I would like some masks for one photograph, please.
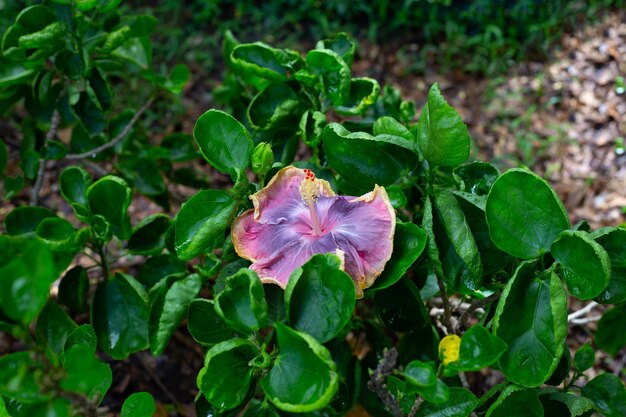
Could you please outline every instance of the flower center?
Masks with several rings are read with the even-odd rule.
[[[315,174],[309,169],[304,170],[306,176],[301,182],[299,188],[302,200],[306,203],[309,209],[311,220],[311,225],[314,236],[320,236],[322,232],[315,208],[314,204],[320,193],[320,182],[315,178]]]

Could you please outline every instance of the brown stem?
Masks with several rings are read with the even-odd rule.
[[[392,373],[397,361],[398,353],[394,347],[390,349],[385,351],[383,357],[374,371],[368,384],[368,388],[374,392],[380,399],[385,406],[386,409],[395,417],[404,417],[398,400],[389,392],[385,383],[387,377]]]
[[[501,293],[497,292],[483,299],[477,300],[472,303],[462,315],[459,321],[459,327],[465,328],[470,317],[477,309],[482,308],[493,302],[497,301],[500,297]]]
[[[135,114],[121,132],[115,137],[110,141],[89,151],[77,154],[70,154],[65,156],[65,159],[70,160],[85,159],[83,158],[95,157],[99,153],[114,146],[118,143],[123,140],[133,127],[142,114],[147,110],[154,100],[155,97],[151,97]]]
[[[409,413],[407,417],[414,417],[419,409],[424,400],[421,397],[417,396],[414,403],[411,408]]]
[[[43,185],[45,171],[46,159],[40,157],[39,161],[39,165],[36,179],[33,187],[31,192],[30,206],[36,206],[39,201],[39,194]],[[50,128],[47,133],[44,140],[43,146],[45,146],[47,142],[53,139],[56,135],[57,131],[60,121],[60,113],[55,108],[51,119]]]
[[[447,329],[449,334],[455,334],[451,321],[451,309],[450,304],[444,282],[437,273],[437,281],[440,292],[441,297],[444,311],[443,322]]]

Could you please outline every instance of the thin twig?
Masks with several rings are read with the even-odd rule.
[[[118,143],[123,140],[133,127],[134,125],[144,112],[147,110],[154,100],[155,97],[151,97],[135,114],[121,132],[114,138],[110,141],[89,151],[77,154],[70,154],[65,156],[65,159],[70,160],[82,159],[96,156],[99,153],[114,146]]]
[[[443,319],[443,323],[446,327],[449,334],[455,334],[454,329],[451,322],[451,311],[450,304],[443,280],[437,274],[437,281],[440,292],[441,297],[444,311]]]
[[[82,164],[86,167],[92,170],[97,175],[101,177],[107,175],[108,173],[109,172],[98,165],[88,160],[82,160],[81,163]]]
[[[176,407],[179,411],[182,407],[181,403],[177,399],[169,390],[163,382],[158,376],[152,368],[145,357],[144,351],[137,354],[139,361],[150,377]]]
[[[568,322],[573,320],[588,313],[589,312],[598,305],[598,303],[594,301],[592,301],[584,307],[583,308],[568,315]]]
[[[46,159],[40,157],[39,161],[39,165],[36,180],[33,187],[31,192],[30,206],[37,206],[39,199],[39,194],[43,185],[45,171]],[[43,147],[51,140],[56,136],[57,131],[60,121],[60,113],[55,109],[52,116],[50,124],[50,128],[47,133],[44,140]]]
[[[500,298],[500,292],[495,292],[497,293],[492,294],[486,298],[474,301],[470,305],[462,315],[459,321],[459,327],[465,328],[470,317],[476,310],[486,307],[489,304],[496,301]]]
[[[575,325],[587,324],[588,323],[598,321],[602,318],[602,315],[595,315],[597,316],[593,316],[577,319],[573,319],[569,321],[570,324]]]
[[[414,403],[411,408],[409,413],[407,417],[414,417],[419,409],[424,400],[421,397],[417,396]]]
[[[376,393],[389,412],[395,417],[404,417],[398,400],[389,392],[385,383],[387,377],[392,373],[397,361],[398,353],[394,347],[385,351],[383,357],[374,371],[368,384],[369,389]]]

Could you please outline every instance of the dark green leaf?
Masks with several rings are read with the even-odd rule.
[[[169,152],[169,159],[173,162],[178,162],[194,160],[198,157],[198,153],[193,144],[193,138],[191,135],[179,133],[166,135],[163,139],[160,146],[168,150]]]
[[[459,190],[478,195],[486,195],[499,175],[497,168],[490,164],[484,162],[477,161],[455,168],[453,175],[454,179],[458,186]]]
[[[335,254],[320,254],[312,256],[307,263],[292,272],[288,285],[285,291],[285,306],[290,325],[295,329],[313,336],[321,343],[325,343],[335,337],[350,320],[355,307],[356,299],[355,285],[351,277],[341,270],[341,260]]]
[[[4,226],[7,233],[14,236],[25,235],[32,236],[40,222],[47,218],[52,218],[56,216],[51,210],[42,207],[22,206],[14,209],[8,214],[4,220]]]
[[[272,405],[267,403],[262,403],[257,400],[253,400],[249,406],[246,409],[242,417],[281,417]]]
[[[13,85],[20,84],[29,80],[37,71],[38,67],[37,63],[27,62],[11,62],[0,56],[0,88],[4,88]]]
[[[502,339],[510,348],[498,359],[501,370],[512,382],[529,387],[535,387],[547,380],[557,366],[563,352],[563,346],[567,333],[567,299],[561,283],[556,274],[535,273],[535,262],[524,262],[517,269],[514,275],[505,288],[500,299],[494,319],[493,328],[494,334]]]
[[[129,26],[131,30],[131,35],[135,37],[149,36],[151,34],[158,24],[158,19],[151,15],[144,14],[135,16]]]
[[[82,58],[80,54],[72,52],[68,50],[63,50],[56,56],[55,60],[55,64],[58,70],[60,71],[72,80],[78,80],[82,78],[84,71],[84,63]]]
[[[414,360],[407,365],[401,373],[405,378],[407,382],[418,387],[427,387],[434,386],[437,381],[436,371],[434,362],[422,362],[418,360]]]
[[[82,125],[91,137],[92,136],[102,133],[106,125],[106,120],[100,104],[94,101],[86,91],[80,94],[80,98],[76,104],[74,104],[73,109]]]
[[[220,410],[227,410],[237,407],[244,399],[252,382],[253,370],[249,364],[258,354],[257,348],[245,339],[236,338],[215,345],[206,354],[204,366],[200,371],[197,377],[197,384],[200,391],[213,406]]]
[[[279,83],[272,83],[252,99],[248,108],[247,114],[250,125],[255,129],[267,129],[286,126],[296,127],[302,111],[298,109],[303,106],[297,94],[289,86]]]
[[[309,335],[297,332],[282,324],[277,322],[276,327],[279,354],[270,372],[261,382],[261,386],[267,397],[276,407],[284,411],[300,413],[312,411],[322,408],[329,404],[337,392],[338,388],[338,376],[335,370],[335,364],[326,348]]]
[[[416,415],[418,417],[468,417],[473,410],[478,405],[478,401],[472,393],[466,389],[462,388],[449,388],[449,397],[447,401],[441,404],[436,404],[428,402],[422,403]]]
[[[417,155],[412,152],[413,145],[404,138],[388,135],[372,136],[363,132],[351,133],[341,125],[336,123],[331,123],[323,130],[323,143],[330,165],[348,182],[352,185],[364,189],[371,189],[376,184],[383,186],[391,185],[404,175],[415,168],[417,161]]]
[[[86,242],[88,235],[84,232],[78,233],[67,220],[55,217],[51,217],[42,220],[37,227],[36,232],[37,237],[51,249],[56,252],[69,252],[73,254],[80,250]]]
[[[0,357],[0,395],[20,401],[31,402],[46,400],[46,396],[40,394],[36,376],[41,376],[43,372],[42,365],[34,361],[29,351],[24,351],[20,352],[7,354]]]
[[[130,220],[128,212],[132,197],[132,191],[124,180],[118,177],[111,175],[107,175],[87,187],[86,192],[86,198],[90,209],[93,214],[100,215],[106,219],[112,227],[113,234],[121,239],[127,239],[130,233]]]
[[[54,48],[58,40],[64,35],[67,30],[67,26],[65,22],[59,21],[51,23],[40,30],[19,37],[19,47],[25,49]]]
[[[237,203],[226,190],[204,190],[196,194],[183,204],[175,220],[176,250],[178,256],[182,261],[191,259],[203,251],[224,233],[236,211]]]
[[[459,371],[477,371],[496,362],[507,349],[507,345],[500,338],[489,333],[486,328],[479,324],[470,328],[466,333],[462,335],[458,361],[447,364],[448,368]]]
[[[498,398],[487,412],[486,417],[544,417],[544,411],[537,395],[537,391],[533,389],[526,389],[514,385],[510,385],[504,389]]]
[[[586,343],[576,351],[574,361],[576,371],[581,373],[592,367],[595,361],[595,352],[593,348],[587,343]],[[596,341],[597,343],[597,336]],[[626,339],[625,342],[626,345]]]
[[[141,221],[134,229],[130,236],[128,243],[128,248],[131,253],[143,255],[154,255],[161,252],[165,245],[164,237],[170,226],[170,217],[164,214],[153,214]]]
[[[254,271],[247,269],[241,269],[238,272],[226,279],[226,287],[215,297],[215,310],[219,316],[223,318],[230,326],[244,333],[250,333],[266,327],[268,322],[267,310],[267,304],[264,295],[262,283]]]
[[[611,276],[611,266],[608,253],[585,232],[577,231],[563,231],[552,244],[549,252],[560,265],[559,275],[563,278],[571,295],[583,300],[587,300],[596,297],[608,286]]]
[[[97,338],[93,326],[86,324],[78,327],[71,332],[68,336],[66,340],[64,348],[66,352],[72,348],[76,346],[83,346],[87,347],[90,355],[94,355],[96,353],[97,343]]]
[[[346,101],[340,106],[336,107],[336,113],[344,115],[363,115],[372,106],[376,103],[380,92],[380,86],[376,80],[365,77],[359,78],[352,78],[350,82],[350,93]],[[413,140],[413,135],[407,140]]]
[[[108,111],[111,107],[112,103],[112,93],[111,88],[105,77],[101,73],[96,67],[92,73],[89,79],[89,83],[101,107],[104,111]]]
[[[375,136],[382,135],[388,135],[397,136],[405,139],[410,142],[414,141],[415,139],[412,133],[402,124],[396,120],[392,117],[388,116],[384,116],[379,118],[374,122],[373,129],[373,133]]]
[[[316,49],[328,49],[333,51],[339,55],[346,63],[350,67],[352,66],[356,45],[345,32],[341,32],[328,39],[324,39],[317,42]]]
[[[60,306],[50,299],[42,310],[37,320],[36,333],[37,339],[40,344],[47,347],[60,361],[64,360],[65,344],[68,337],[78,326],[74,322]]]
[[[621,417],[626,415],[626,389],[623,382],[614,375],[605,373],[596,377],[587,383],[582,389],[582,394],[593,402],[599,411],[607,417]]]
[[[444,277],[443,267],[440,258],[440,254],[436,242],[435,234],[434,230],[435,226],[434,222],[432,202],[430,196],[427,196],[424,203],[424,211],[422,223],[422,227],[427,235],[427,244],[426,248],[429,261],[430,261],[437,276]]]
[[[146,392],[138,392],[129,396],[123,403],[120,417],[152,417],[156,410],[156,405],[153,396]]]
[[[419,291],[413,282],[407,279],[402,279],[390,287],[376,293],[375,298],[375,309],[380,320],[384,326],[393,330],[401,332],[413,330],[421,328],[427,325],[429,321],[428,313],[422,301]]]
[[[151,302],[150,309],[150,317],[149,334],[150,346],[152,354],[157,356],[162,354],[174,332],[180,325],[187,312],[189,304],[198,294],[202,285],[202,281],[199,275],[193,274],[179,281],[175,281],[170,287],[164,285]]]
[[[542,179],[530,171],[519,169],[511,169],[500,176],[493,185],[487,199],[486,208],[486,216],[490,235],[494,243],[502,250],[522,259],[532,259],[547,252],[553,242],[563,230],[568,229],[570,224],[562,204],[553,189]]]
[[[230,55],[230,61],[236,70],[244,74],[248,74],[278,82],[283,82],[287,80],[287,72],[293,61],[300,58],[295,54],[291,54],[283,50],[273,48],[261,42],[247,44],[241,44],[234,47]]]
[[[138,38],[133,38],[129,39],[122,45],[113,51],[111,55],[120,59],[131,63],[143,69],[147,69],[150,67],[152,60],[152,49],[150,40],[146,37],[140,37]]]
[[[149,346],[148,332],[149,328],[149,321],[148,298],[143,287],[133,277],[118,273],[111,279],[100,283],[94,295],[91,311],[91,320],[98,338],[98,344],[104,351],[115,359],[123,359],[132,353],[145,349]]]
[[[231,116],[221,111],[212,109],[206,112],[198,118],[194,128],[193,136],[204,158],[213,166],[222,172],[230,174],[234,179],[248,167],[253,149],[253,144],[247,131],[244,126]]]
[[[594,405],[593,402],[586,398],[573,394],[562,392],[554,392],[547,395],[542,395],[540,398],[542,402],[546,416],[552,417],[551,411],[550,407],[554,406],[554,403],[558,403],[559,410],[563,410],[565,406],[564,415],[568,417],[577,417],[594,409]]]
[[[593,233],[592,236],[606,251],[609,257],[611,264],[611,279],[607,288],[597,297],[597,301],[606,304],[619,304],[626,301],[626,230],[622,228],[609,227],[601,229]]]
[[[90,346],[78,344],[67,349],[65,355],[65,369],[67,374],[60,384],[62,389],[68,391],[82,394],[99,403],[112,384],[112,373],[109,365],[96,358]]]
[[[429,92],[427,102],[420,116],[417,126],[417,137],[421,153],[431,166],[448,166],[453,167],[461,164],[467,160],[470,150],[470,138],[467,128],[458,112],[446,102],[440,92],[438,84],[434,83]]]
[[[238,334],[236,331],[229,327],[226,323],[215,311],[213,300],[199,299],[195,299],[189,304],[187,322],[188,320],[188,329],[193,338],[199,343],[208,346],[225,341],[232,338]]]
[[[148,258],[144,264],[141,267],[137,276],[137,280],[143,284],[148,290],[164,278],[171,275],[185,273],[187,269],[184,263],[180,261],[177,257],[171,254],[165,253]]]
[[[342,105],[348,100],[350,93],[350,83],[351,79],[349,67],[339,54],[329,49],[316,49],[308,52],[306,56],[306,62],[310,72],[317,75],[322,89],[328,99],[336,106]]]
[[[613,356],[617,355],[620,350],[626,345],[626,333],[624,330],[624,323],[626,323],[626,304],[622,304],[611,309],[605,312],[598,324],[598,328],[595,337],[595,341],[598,347]]]

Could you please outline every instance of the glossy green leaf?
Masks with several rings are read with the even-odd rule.
[[[123,44],[113,51],[111,53],[112,56],[131,63],[143,69],[147,69],[150,67],[152,60],[152,49],[150,40],[146,37],[130,38]]]
[[[253,149],[253,143],[245,127],[234,118],[228,114],[218,110],[211,109],[198,118],[194,128],[193,135],[195,140],[198,145],[203,156],[211,165],[222,172],[230,174],[233,179],[248,167]]]
[[[148,297],[142,285],[132,277],[118,273],[111,279],[100,283],[94,295],[91,310],[91,321],[97,335],[99,345],[101,349],[115,359],[124,359],[132,353],[148,348],[149,344],[149,320]]]
[[[225,190],[204,190],[196,194],[184,203],[176,217],[175,226],[175,237],[176,253],[181,260],[189,260],[199,254],[215,240],[223,235],[225,230],[229,227],[237,207],[237,203],[231,195]]]
[[[568,348],[565,347],[562,355],[559,361],[557,366],[550,376],[544,383],[548,385],[556,386],[560,385],[565,379],[569,377],[572,365],[572,359]]]
[[[86,198],[90,209],[93,214],[100,215],[111,225],[113,234],[121,239],[127,239],[130,233],[130,220],[128,212],[132,197],[132,190],[123,179],[112,175],[107,175],[87,187],[86,192]]]
[[[316,45],[316,49],[328,49],[333,51],[339,55],[346,63],[351,68],[356,48],[356,45],[345,32],[340,32],[329,38],[318,41]]]
[[[415,360],[408,363],[401,373],[403,375],[407,382],[418,387],[427,387],[435,385],[437,381],[437,375],[434,362],[422,362],[418,360]]]
[[[11,260],[4,265],[0,267],[0,309],[11,319],[27,324],[36,318],[48,299],[51,284],[58,278],[52,254],[48,248],[36,241],[30,240],[20,245],[19,252],[15,253]]]
[[[509,348],[499,359],[500,368],[509,380],[523,386],[535,387],[547,380],[557,366],[563,352],[563,346],[567,333],[567,298],[561,283],[556,274],[535,272],[535,262],[525,262],[520,265],[502,293],[493,322],[493,333],[506,342]]]
[[[470,414],[478,404],[477,398],[469,391],[463,388],[449,388],[449,397],[447,401],[441,404],[436,404],[428,402],[423,403],[416,414],[417,417],[468,417]]]
[[[400,137],[405,139],[410,142],[414,141],[415,139],[412,133],[402,124],[392,117],[388,116],[384,116],[379,118],[374,122],[373,129],[373,133],[375,136],[382,135],[388,135]]]
[[[178,64],[173,67],[169,77],[163,87],[173,94],[180,94],[183,90],[190,78],[190,73],[189,69],[186,65],[182,64]]]
[[[318,76],[321,88],[325,95],[334,105],[338,106],[342,105],[348,100],[350,93],[350,83],[351,79],[349,67],[339,54],[329,49],[316,49],[308,52],[306,56],[306,61],[309,71]]]
[[[208,346],[225,341],[239,334],[235,330],[229,327],[226,323],[215,311],[213,300],[201,299],[195,299],[189,304],[187,320],[188,330],[196,342]]]
[[[23,83],[27,81],[36,74],[38,68],[33,63],[25,62],[11,62],[0,56],[0,88],[4,88],[9,86]]]
[[[56,252],[70,252],[73,254],[82,248],[86,242],[88,236],[83,232],[79,234],[67,220],[55,217],[51,217],[42,220],[37,227],[36,231],[36,236],[52,250]]]
[[[504,389],[498,398],[487,411],[486,417],[544,417],[544,411],[537,395],[537,391],[533,389],[526,389],[514,385],[510,385]]]
[[[352,133],[338,123],[331,123],[323,130],[323,139],[324,149],[331,167],[339,173],[350,184],[359,188],[371,190],[375,184],[385,186],[393,184],[401,177],[416,167],[417,163],[417,155],[412,152],[413,146],[410,142],[403,138],[390,135],[373,136],[363,132]]]
[[[129,396],[123,403],[120,417],[152,417],[156,410],[156,406],[154,398],[147,392],[138,392]]]
[[[598,347],[613,356],[617,355],[622,348],[626,345],[626,333],[624,330],[624,323],[626,323],[626,304],[622,304],[611,309],[605,312],[598,323],[598,328],[595,337],[595,341]]]
[[[169,341],[173,334],[180,325],[187,312],[189,304],[198,294],[202,286],[202,281],[199,275],[194,274],[175,282],[169,287],[165,284],[157,293],[151,301],[150,308],[149,338],[151,351],[153,355],[158,356],[163,353]]]
[[[275,160],[271,145],[265,142],[262,142],[255,146],[251,159],[253,172],[260,178],[264,178],[266,173],[270,170]]]
[[[417,140],[422,154],[431,166],[448,166],[453,167],[461,164],[467,160],[470,150],[470,138],[467,128],[458,112],[446,102],[440,91],[436,82],[429,91],[426,105],[424,106],[417,125]]]
[[[273,48],[261,42],[246,44],[241,44],[234,47],[230,55],[230,61],[237,71],[246,74],[257,76],[269,80],[279,82],[283,82],[288,79],[287,72],[293,61],[298,58],[296,54],[291,54],[284,50]]]
[[[29,402],[45,401],[47,396],[40,394],[37,378],[43,374],[42,364],[34,361],[29,351],[20,351],[22,352],[11,353],[0,356],[0,395],[20,401]]]
[[[326,115],[318,111],[312,111],[307,110],[303,114],[300,120],[299,126],[302,140],[310,147],[316,147],[321,143],[323,130],[326,124]]]
[[[253,375],[253,369],[249,364],[258,354],[257,348],[245,339],[235,338],[215,345],[206,354],[204,365],[197,377],[197,385],[200,391],[209,402],[219,410],[227,410],[237,407],[244,399],[249,389]]]
[[[608,253],[585,232],[577,231],[563,231],[552,244],[549,252],[560,265],[559,274],[564,280],[571,295],[583,300],[588,300],[597,296],[608,286],[611,276],[611,266]]]
[[[51,300],[49,300],[38,317],[35,332],[37,339],[40,345],[44,346],[60,360],[63,361],[65,350],[65,344],[68,337],[78,326],[76,324],[58,304]]]
[[[574,360],[575,368],[577,371],[581,373],[592,367],[595,361],[595,352],[593,348],[587,343],[586,343],[576,351]],[[626,339],[625,342],[626,345]]]
[[[427,386],[423,386],[419,387],[414,385],[410,387],[410,391],[416,393],[426,401],[435,404],[442,404],[446,403],[449,399],[450,394],[449,392],[449,388],[444,382],[439,379],[435,379],[435,384]]]
[[[435,205],[444,230],[451,247],[447,250],[453,250],[462,263],[462,284],[471,290],[475,290],[479,288],[482,283],[482,263],[479,251],[470,228],[455,196],[447,190],[440,190],[435,193]],[[458,285],[458,280],[446,273],[447,284],[454,288]]]
[[[230,325],[237,330],[247,334],[263,328],[267,326],[268,320],[267,312],[268,310],[263,290],[263,285],[255,272],[249,269],[242,269],[226,279],[226,287],[215,297],[215,312]]]
[[[128,243],[128,248],[131,253],[143,255],[154,255],[161,252],[165,245],[165,235],[171,224],[169,216],[158,213],[147,217],[136,226],[130,236]]]
[[[4,218],[4,227],[7,233],[14,236],[25,235],[33,235],[37,227],[44,219],[56,217],[52,211],[43,207],[22,206],[14,209]]]
[[[421,298],[419,291],[413,282],[407,279],[402,279],[393,285],[376,293],[374,303],[377,315],[384,326],[390,329],[401,332],[419,329],[425,326],[429,323],[429,318],[428,313]]]
[[[267,403],[262,403],[257,400],[253,400],[242,415],[242,417],[281,417],[276,410],[271,404]]]
[[[84,346],[89,348],[87,352],[91,355],[95,355],[97,347],[97,337],[94,330],[92,326],[88,324],[84,324],[74,329],[68,336],[66,340],[64,348],[66,352],[72,348],[76,346]]]
[[[460,190],[477,195],[486,195],[499,175],[499,171],[492,165],[488,163],[479,161],[475,161],[468,164],[455,168],[453,175],[455,182]]]
[[[623,382],[616,376],[608,373],[604,373],[589,381],[582,389],[582,394],[593,402],[599,411],[606,417],[620,417],[626,415],[626,389]]]
[[[609,227],[597,230],[591,236],[604,248],[608,255],[611,263],[611,278],[607,288],[597,297],[597,301],[604,304],[619,304],[626,301],[626,230],[622,228]]]
[[[290,325],[295,329],[313,336],[321,343],[325,343],[335,337],[350,320],[355,307],[356,299],[355,285],[351,277],[340,269],[341,261],[335,254],[319,254],[312,257],[307,263],[292,272],[288,285],[285,291],[285,306]]]
[[[247,116],[251,126],[256,129],[266,129],[292,125],[295,127],[300,117],[303,105],[295,91],[287,85],[279,83],[273,83],[269,85],[253,98],[247,110]]]
[[[299,413],[313,411],[327,406],[338,391],[338,376],[335,365],[330,354],[326,348],[309,335],[297,332],[282,324],[277,322],[276,327],[279,354],[270,372],[260,383],[268,399],[278,408],[285,411]]]
[[[86,92],[81,92],[79,99],[72,107],[73,110],[76,116],[87,133],[91,136],[96,136],[103,132],[106,125],[106,120],[103,109],[101,108],[99,103],[91,95]]]
[[[562,204],[554,191],[545,181],[535,174],[529,171],[520,169],[511,169],[500,176],[493,185],[487,199],[486,206],[486,215],[490,236],[498,248],[516,257],[524,259],[532,259],[547,252],[553,242],[561,232],[569,228],[570,224]]]
[[[61,21],[57,21],[51,23],[37,32],[33,32],[19,37],[19,47],[23,49],[30,49],[49,48],[65,34],[67,30],[67,26],[65,22]]]
[[[427,236],[423,229],[413,223],[404,223],[397,220],[394,236],[392,257],[387,263],[382,273],[376,280],[374,284],[369,291],[387,288],[394,284],[401,279],[425,249],[427,241]]]
[[[146,289],[150,289],[152,287],[164,278],[176,274],[184,274],[187,270],[186,265],[175,256],[168,253],[153,256],[147,259],[140,269],[137,275],[137,280],[143,284]]]
[[[59,176],[59,187],[62,197],[69,203],[77,203],[83,205],[87,204],[86,196],[85,195],[87,188],[92,182],[91,177],[83,168],[76,166],[71,166],[64,169]]]
[[[428,259],[431,263],[436,274],[441,277],[444,277],[443,267],[440,258],[439,250],[436,243],[434,217],[433,212],[433,208],[430,196],[426,196],[424,204],[424,212],[422,222],[422,227],[427,236],[427,243],[426,247]]]
[[[66,374],[64,378],[60,383],[61,388],[66,391],[82,394],[99,403],[112,384],[112,373],[108,364],[98,359],[95,355],[90,346],[78,344],[73,346],[66,350],[65,355],[65,366]]]
[[[546,416],[557,416],[552,407],[558,407],[558,410],[568,417],[576,417],[584,415],[594,409],[594,403],[585,397],[563,392],[553,392],[546,395],[541,395],[540,397],[544,410]]]
[[[477,371],[496,362],[507,349],[507,345],[500,338],[489,333],[484,326],[478,324],[473,326],[462,335],[458,360],[447,365],[447,368],[458,371]]]
[[[359,78],[352,78],[350,82],[350,93],[346,101],[341,106],[337,106],[336,111],[338,114],[347,115],[363,115],[371,107],[376,103],[380,92],[380,85],[376,80],[365,77],[361,77]],[[412,136],[409,140],[412,140]]]

